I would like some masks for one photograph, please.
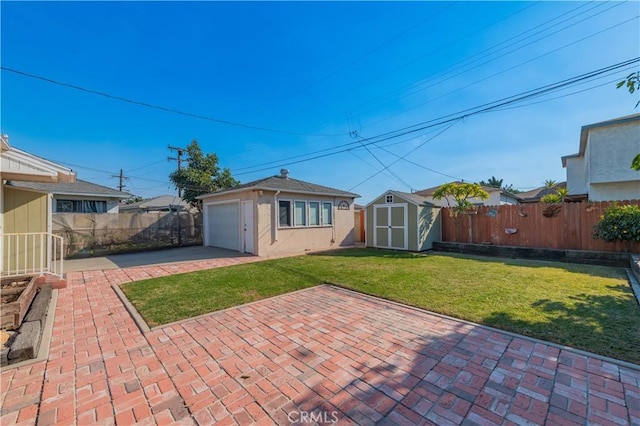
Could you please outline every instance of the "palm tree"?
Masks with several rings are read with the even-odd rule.
[[[548,179],[544,181],[544,184],[546,188],[552,188],[556,186],[557,184],[556,180]]]

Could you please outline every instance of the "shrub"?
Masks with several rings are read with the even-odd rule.
[[[602,239],[608,242],[618,241],[629,241],[640,242],[640,206],[636,205],[612,205],[605,210],[601,218],[600,222],[594,226],[594,231],[593,236],[597,239]]]

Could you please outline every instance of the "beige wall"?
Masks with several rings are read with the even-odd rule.
[[[46,255],[46,238],[34,237],[23,237],[18,240],[5,234],[47,232],[48,216],[48,195],[40,193],[25,191],[4,186],[3,190],[3,253],[2,272],[33,268],[42,262],[41,256]]]
[[[203,199],[203,204],[237,200],[239,202],[252,200],[254,211],[254,254],[264,257],[287,254],[300,254],[310,251],[322,250],[354,245],[354,200],[349,198],[307,195],[282,192],[276,195],[276,191],[268,191],[246,190],[248,191],[233,192]],[[279,199],[306,201],[333,202],[333,226],[303,227],[279,227],[277,220],[278,215],[277,207]],[[349,210],[338,210],[338,204],[342,201],[346,201],[349,206]],[[205,217],[202,222],[207,222]]]
[[[47,204],[48,195],[40,193],[25,191],[5,186],[4,188],[3,201],[4,213],[3,217],[5,233],[47,232]]]

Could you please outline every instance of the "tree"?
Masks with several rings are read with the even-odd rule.
[[[553,204],[562,202],[567,195],[568,195],[568,191],[567,188],[562,187],[564,188],[557,188],[555,193],[550,193],[541,197],[540,201],[544,203],[548,203]]]
[[[143,201],[143,197],[139,196],[133,196],[128,198],[123,201],[123,204],[127,204],[127,205]]]
[[[503,179],[498,179],[493,176],[491,176],[491,178],[486,181],[480,181],[479,184],[485,186],[500,188],[502,187]]]
[[[624,86],[628,89],[629,93],[632,94],[637,90],[640,90],[640,71],[638,71],[630,74],[624,79],[616,84],[618,89]],[[632,163],[630,168],[635,170],[640,171],[640,152],[633,158]],[[635,108],[637,108],[640,104],[640,100],[636,103]]]
[[[550,179],[548,179],[544,181],[544,186],[547,188],[552,188],[556,186],[557,185],[557,181]]]
[[[176,187],[183,190],[182,198],[193,205],[198,206],[197,197],[204,194],[232,187],[240,183],[231,176],[231,172],[227,168],[221,169],[218,164],[218,156],[214,153],[204,155],[197,141],[193,140],[189,146],[185,150],[187,157],[187,166],[180,169],[170,174],[169,178]]]
[[[513,194],[518,194],[523,192],[523,191],[513,188],[513,186],[514,185],[510,184],[502,187],[503,190],[509,192]]]
[[[503,179],[498,179],[491,175],[491,178],[486,181],[479,181],[479,185],[498,188],[502,189],[504,191],[509,192],[513,194],[517,194],[523,192],[513,188],[512,184],[507,185],[503,185]]]
[[[456,215],[463,212],[471,210],[474,205],[468,200],[472,198],[478,198],[484,200],[489,199],[489,194],[479,184],[471,183],[461,183],[451,182],[441,186],[434,192],[433,197],[436,200],[446,199],[448,205],[451,207],[451,201],[455,201],[454,211]]]
[[[629,93],[632,94],[637,90],[640,90],[640,71],[638,71],[630,74],[624,79],[616,84],[618,89],[624,86],[628,89]],[[640,100],[636,103],[635,108],[637,108],[640,104]]]

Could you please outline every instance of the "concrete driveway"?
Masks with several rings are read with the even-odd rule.
[[[199,246],[186,247],[131,253],[81,259],[66,260],[64,264],[65,272],[70,272],[102,270],[118,269],[175,263],[188,262],[193,262],[214,259],[244,257],[251,256],[242,254],[238,252],[219,248]]]
[[[490,424],[619,425],[640,424],[640,367],[559,346],[506,333],[325,285],[209,314],[142,333],[110,286],[142,278],[256,260],[247,257],[145,267],[69,273],[67,288],[59,290],[49,354],[45,360],[1,371],[1,424],[71,424],[241,424],[386,424],[485,425]]]

